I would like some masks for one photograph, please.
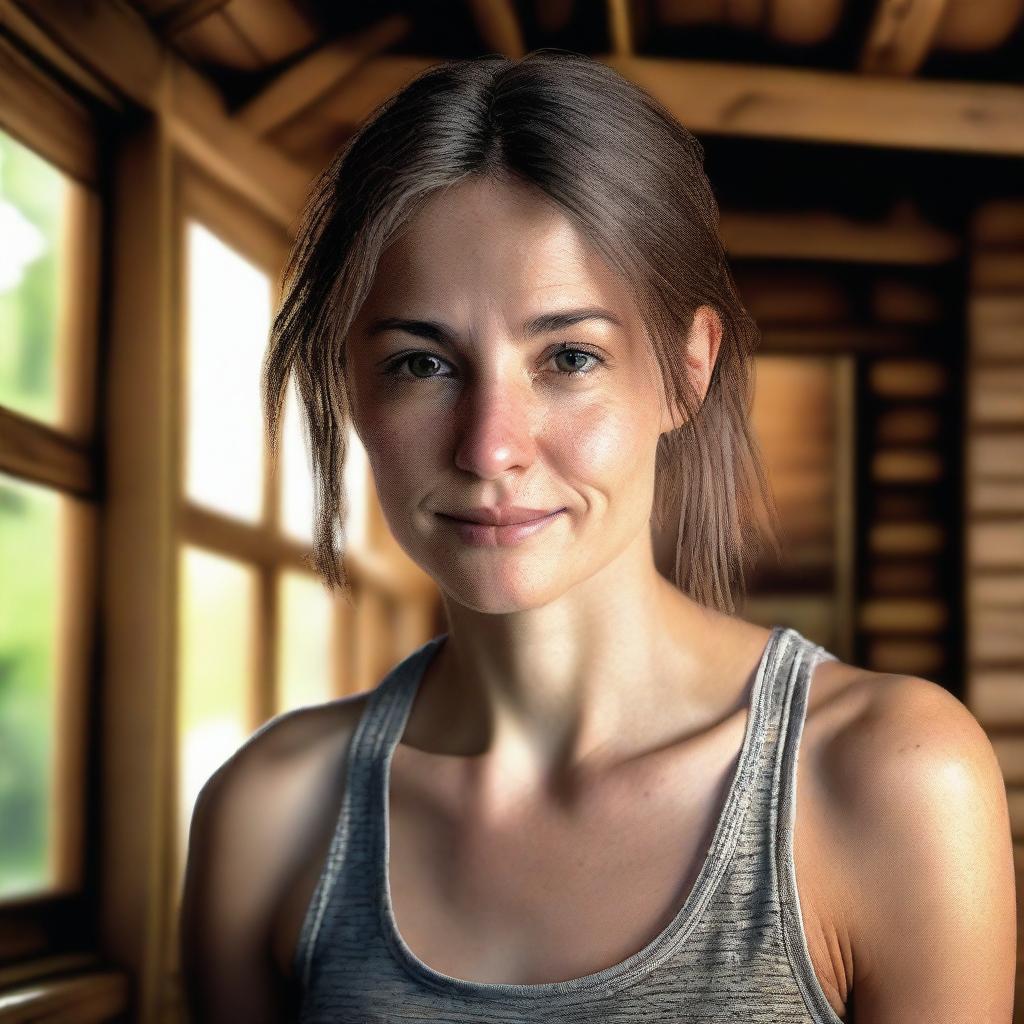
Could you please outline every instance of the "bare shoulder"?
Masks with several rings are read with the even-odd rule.
[[[846,922],[853,963],[852,984],[858,1018],[872,1021],[937,1020],[1009,1023],[1012,1007],[1016,941],[1014,866],[1005,785],[991,741],[969,709],[943,686],[919,677],[876,673],[832,662],[824,674],[834,681],[832,704],[846,708],[821,745],[819,767],[831,824],[830,848],[840,851]]]
[[[289,1012],[289,979],[274,968],[280,918],[287,910],[289,897],[333,826],[349,742],[365,705],[366,693],[280,715],[264,725],[210,777],[198,796],[191,823],[180,924],[182,972],[193,1020],[236,1019],[265,1023],[287,1019]]]

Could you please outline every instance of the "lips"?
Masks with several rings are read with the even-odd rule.
[[[436,513],[448,518],[485,525],[500,526],[523,524],[541,519],[563,510],[557,507],[552,509],[538,509],[519,506],[496,506]]]

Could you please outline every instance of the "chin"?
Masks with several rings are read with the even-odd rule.
[[[448,599],[463,607],[487,614],[505,614],[526,611],[545,606],[563,595],[571,585],[563,565],[558,560],[548,557],[539,564],[523,564],[500,567],[496,564],[488,567],[483,560],[474,565],[454,557],[442,566],[433,561],[426,565],[420,562],[421,567],[431,576]]]

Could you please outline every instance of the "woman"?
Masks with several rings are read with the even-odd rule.
[[[303,218],[265,368],[270,434],[274,435],[289,375],[295,374],[309,425],[317,477],[317,565],[329,584],[346,584],[337,551],[345,429],[351,420],[365,447],[384,514],[401,547],[439,583],[450,627],[397,665],[372,692],[279,717],[261,730],[205,786],[193,819],[183,918],[183,961],[195,1019],[262,1021],[537,1021],[1010,1022],[1015,932],[1012,856],[1004,785],[990,742],[965,707],[936,683],[847,666],[791,628],[763,629],[736,616],[734,603],[758,540],[771,539],[771,502],[747,419],[756,328],[739,302],[717,233],[717,212],[697,141],[646,94],[597,61],[561,51],[536,51],[519,62],[493,56],[431,68],[381,107],[323,175]]]

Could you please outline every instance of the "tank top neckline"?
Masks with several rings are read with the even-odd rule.
[[[382,936],[392,956],[409,975],[434,989],[478,997],[537,999],[574,995],[611,985],[617,989],[648,973],[682,944],[698,922],[726,870],[739,833],[750,792],[755,784],[774,686],[776,665],[783,649],[782,637],[792,629],[774,624],[761,656],[749,694],[748,712],[739,757],[708,848],[691,889],[668,925],[636,953],[609,967],[574,978],[542,983],[481,982],[455,977],[434,969],[417,957],[400,934],[392,906],[389,873],[390,837],[390,780],[392,756],[404,732],[419,685],[432,658],[448,635],[444,633],[425,644],[407,673],[396,677],[397,687],[392,690],[393,699],[380,709],[382,717],[374,813],[381,816],[372,853],[376,878],[376,900]]]

